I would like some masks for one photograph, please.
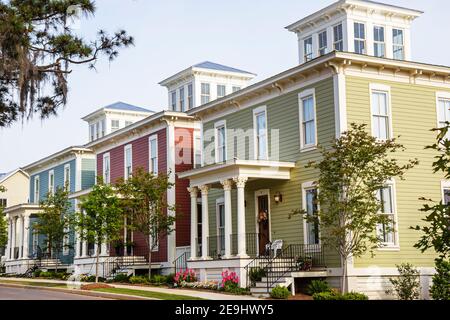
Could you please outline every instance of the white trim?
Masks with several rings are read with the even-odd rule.
[[[105,184],[109,184],[111,181],[111,160],[110,153],[108,152],[103,154],[103,162],[102,171],[103,181]],[[108,166],[109,170],[108,175],[108,179],[105,178],[106,169],[105,171],[106,165],[106,159],[108,159]]]
[[[67,182],[67,187],[70,192],[71,190],[71,170],[70,163],[68,163],[64,165],[64,178],[63,185],[64,183],[64,188],[66,188],[66,184]],[[68,175],[66,174],[67,170],[68,168]]]
[[[371,134],[374,135],[373,111],[373,103],[372,94],[375,92],[382,93],[386,93],[387,113],[388,118],[389,116],[388,123],[389,126],[388,131],[389,137],[387,137],[387,140],[394,138],[394,134],[392,116],[391,92],[391,87],[383,84],[375,83],[369,83],[369,92],[370,108]],[[377,138],[377,140],[382,141],[382,139]]]
[[[176,187],[175,183],[176,181],[175,177],[176,171],[175,141],[175,130],[174,121],[170,121],[166,120],[167,125],[166,130],[166,145],[167,167],[167,173],[169,182],[174,184],[171,188],[167,190],[167,204],[170,206],[176,206]],[[176,228],[177,222],[175,221],[173,225],[173,231],[166,236],[167,242],[167,260],[171,265],[176,258]],[[176,212],[173,210],[168,210],[167,214],[174,217],[176,216]]]
[[[303,91],[298,94],[299,108],[299,112],[300,146],[300,151],[306,151],[313,150],[317,148],[318,141],[317,132],[317,121],[316,106],[316,102],[315,89],[311,88]],[[303,121],[303,99],[311,96],[313,100],[314,123],[314,144],[304,144]]]
[[[440,128],[440,120],[439,116],[440,112],[439,107],[439,100],[450,100],[450,92],[446,92],[438,91],[440,92],[436,92],[436,118],[437,124],[436,128]],[[450,119],[446,119],[446,121],[450,121]]]
[[[215,211],[216,219],[216,236],[218,240],[217,241],[216,245],[218,253],[219,254],[220,253],[218,249],[220,248],[219,243],[219,220],[220,222],[219,215],[219,206],[221,205],[223,206],[224,214],[224,219],[223,234],[225,238],[226,237],[225,228],[226,221],[225,214],[226,214],[225,209],[225,202],[224,197],[221,197],[216,199]],[[226,240],[224,237],[224,247],[222,249],[224,255],[225,253],[225,244]]]
[[[253,109],[253,132],[254,138],[253,136],[254,150],[254,159],[256,160],[267,160],[269,159],[268,140],[269,139],[268,134],[268,121],[267,112],[267,108],[265,105]],[[260,159],[258,156],[259,149],[257,143],[257,123],[256,119],[259,114],[263,113],[264,112],[265,119],[265,123],[266,149],[265,155]]]
[[[450,180],[441,180],[441,201],[444,203],[445,200],[444,189],[449,189],[450,191]]]
[[[158,145],[158,135],[156,134],[149,136],[149,172],[154,174],[158,174],[159,168],[159,164]],[[156,159],[156,171],[153,171],[152,164],[152,156],[151,145],[153,141],[155,141],[156,149],[156,155],[154,155]]]
[[[48,173],[48,193],[53,195],[55,192],[55,174],[54,170],[49,170]],[[52,182],[54,184],[51,184],[51,180]],[[52,180],[51,178],[52,176]]]
[[[340,138],[342,133],[346,131],[348,127],[347,124],[347,117],[346,94],[346,78],[344,74],[340,71],[333,76],[334,93],[335,115],[335,126],[336,138]]]
[[[132,148],[132,144],[128,144],[124,146],[124,176],[125,180],[129,178],[127,174],[127,151],[130,150],[130,159],[131,173],[133,170],[133,163]]]
[[[193,169],[195,169],[198,165],[202,166],[202,155],[203,151],[202,142],[202,132],[194,129],[193,132]],[[196,154],[197,148],[200,152],[200,163],[197,163],[196,158]],[[197,138],[201,138],[199,139],[200,141],[198,146],[196,142]]]
[[[75,158],[75,171],[76,169],[75,176],[75,192],[80,191],[82,188],[81,182],[82,178],[82,155],[78,154],[77,154]],[[96,156],[95,158],[95,163],[96,161]],[[95,164],[95,168],[97,167]]]
[[[221,163],[227,160],[227,133],[226,120],[222,120],[214,123],[214,131],[215,151],[215,163]],[[220,128],[223,127],[224,129],[224,143],[225,147],[224,156],[224,161],[219,161],[218,142],[218,136],[217,132],[219,128]]]
[[[268,199],[268,217],[269,237],[269,241],[272,242],[272,237],[271,216],[271,204],[270,189],[259,189],[261,190],[257,190],[254,192],[255,214],[255,232],[259,235],[259,231],[258,214],[259,216],[258,207],[258,197],[261,196],[267,195]],[[256,250],[259,252],[259,236],[257,238]]]
[[[386,186],[391,188],[392,205],[392,209],[393,213],[392,214],[394,221],[394,239],[395,243],[394,244],[382,243],[383,247],[377,248],[378,251],[400,251],[399,232],[398,224],[399,226],[398,217],[397,203],[396,194],[396,184],[395,179],[391,179],[385,183],[385,187]]]
[[[35,204],[38,204],[40,201],[40,194],[41,190],[40,185],[40,176],[38,175],[34,177],[33,198]],[[36,186],[38,186],[37,191],[36,193]]]
[[[318,189],[316,183],[313,181],[309,181],[302,183],[301,187],[302,191],[302,209],[306,211],[306,191],[308,190],[315,189],[317,194],[318,193]],[[310,244],[308,240],[307,233],[307,223],[306,219],[302,219],[303,221],[303,238],[304,244]],[[318,231],[319,235],[319,245],[321,244],[320,227]],[[317,208],[319,211],[319,204],[317,204]],[[320,251],[320,246],[316,249]]]

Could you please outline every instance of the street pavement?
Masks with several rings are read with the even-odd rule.
[[[24,288],[17,288],[2,286],[0,286],[0,300],[109,300],[104,298],[89,296],[74,294],[63,292],[59,292],[55,290],[36,289]]]

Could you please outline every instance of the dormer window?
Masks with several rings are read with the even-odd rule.
[[[210,102],[210,84],[208,83],[201,83],[201,104],[205,104],[209,102]]]
[[[318,34],[319,44],[319,56],[324,55],[326,54],[327,48],[327,32],[326,30]]]
[[[355,22],[354,25],[354,48],[355,53],[360,54],[366,54],[366,40],[365,29],[365,25],[362,23]]]
[[[393,58],[399,60],[403,60],[405,59],[404,52],[404,37],[403,30],[399,29],[393,29]]]
[[[193,108],[193,86],[192,84],[188,84],[188,96],[187,100],[188,104],[188,110]]]
[[[92,124],[90,126],[90,141],[93,141],[95,138],[95,126],[96,125]]]
[[[334,50],[339,51],[343,51],[343,35],[342,24],[340,24],[333,27],[333,31],[334,39],[333,44]]]
[[[120,124],[119,120],[111,120],[111,131],[113,132],[119,130],[120,126]]]
[[[312,60],[313,56],[313,52],[312,37],[310,37],[304,40],[304,61],[306,62]]]
[[[379,57],[385,57],[385,34],[384,27],[380,26],[375,26],[374,29],[374,56]]]
[[[176,91],[173,91],[171,94],[171,109],[172,111],[176,111]]]
[[[217,85],[217,98],[220,98],[225,96],[226,94],[226,86],[224,85]]]
[[[179,99],[180,111],[183,112],[185,111],[185,106],[184,87],[181,87],[179,90]]]

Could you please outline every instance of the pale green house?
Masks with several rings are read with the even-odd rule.
[[[234,270],[239,274],[242,286],[250,286],[254,294],[265,294],[276,284],[301,287],[310,278],[325,278],[334,286],[338,286],[342,270],[339,256],[321,245],[319,231],[299,217],[287,218],[293,209],[314,210],[314,182],[319,173],[304,167],[310,161],[319,159],[318,145],[326,146],[348,128],[350,122],[366,123],[373,134],[380,139],[400,136],[399,140],[407,149],[399,157],[404,160],[418,158],[421,163],[407,173],[405,181],[390,181],[382,191],[386,202],[384,214],[391,216],[395,223],[394,231],[381,233],[385,242],[373,258],[369,255],[349,262],[348,290],[365,292],[372,298],[385,298],[385,291],[389,286],[388,278],[397,274],[395,264],[411,262],[421,270],[422,297],[427,298],[435,257],[431,252],[423,254],[413,247],[420,234],[409,227],[420,223],[425,214],[419,211],[423,203],[419,197],[427,197],[438,201],[450,194],[450,182],[432,172],[433,152],[423,148],[435,142],[435,134],[429,130],[449,120],[450,92],[450,68],[408,61],[410,57],[410,23],[422,12],[368,1],[342,0],[287,27],[297,34],[299,41],[300,65],[187,112],[202,121],[202,166],[177,175],[190,180],[191,204],[191,257],[187,266],[196,270],[203,280],[219,279],[223,270]],[[265,269],[267,274],[259,281],[250,281],[248,271],[258,266]],[[282,250],[275,250],[278,243]],[[278,257],[273,258],[274,249]]]

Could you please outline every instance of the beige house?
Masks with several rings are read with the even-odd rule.
[[[0,176],[0,185],[6,188],[6,192],[0,192],[0,206],[9,207],[28,202],[29,192],[29,175],[21,169],[16,170],[11,172]]]

